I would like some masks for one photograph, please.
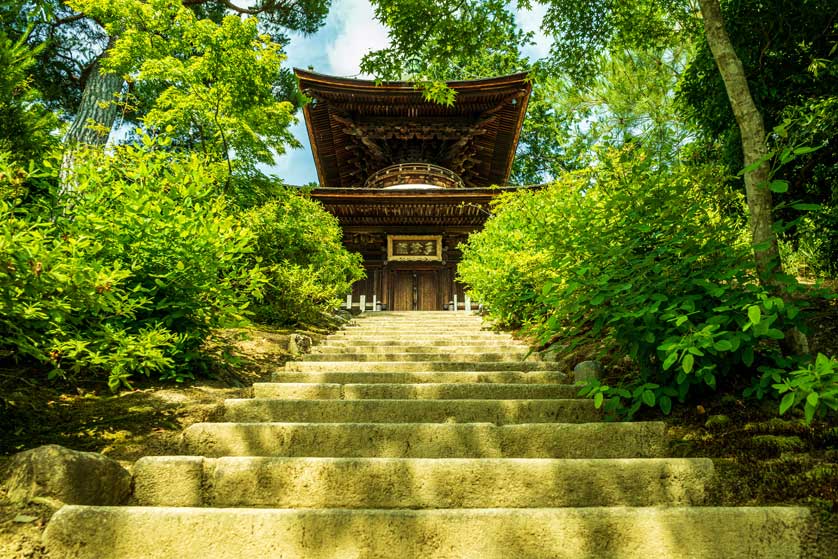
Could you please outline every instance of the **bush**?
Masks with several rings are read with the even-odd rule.
[[[328,213],[316,202],[291,189],[282,189],[277,194],[276,199],[249,211],[244,218],[256,235],[254,263],[258,262],[264,267],[268,280],[258,305],[254,305],[256,319],[269,324],[281,324],[316,323],[321,321],[323,313],[335,310],[341,302],[340,298],[350,291],[352,283],[363,277],[362,259],[358,254],[348,252],[342,245],[342,232],[336,218]]]
[[[774,373],[772,378],[777,383],[772,385],[782,397],[779,409],[781,415],[791,408],[803,405],[805,421],[809,425],[816,415],[823,417],[838,412],[838,358],[829,358],[823,354],[819,353],[814,361],[785,375]]]
[[[644,405],[657,406],[668,414],[674,400],[684,402],[691,389],[715,389],[719,382],[760,366],[769,368],[788,366],[776,343],[790,326],[800,322],[798,306],[768,295],[754,280],[751,252],[738,226],[716,208],[730,204],[709,187],[721,183],[712,168],[658,167],[646,160],[638,148],[605,154],[597,168],[571,173],[539,192],[522,192],[503,198],[483,231],[469,238],[459,270],[461,279],[496,318],[507,323],[523,325],[546,344],[561,338],[570,349],[584,343],[605,341],[605,350],[629,355],[638,373],[618,386],[592,384],[583,390],[611,413],[630,417]]]
[[[160,373],[163,378],[183,379],[192,375],[201,345],[214,327],[241,324],[250,299],[257,294],[265,279],[258,267],[248,266],[256,235],[229,211],[212,165],[197,156],[179,156],[153,150],[119,146],[109,156],[96,151],[80,152],[72,180],[74,188],[63,216],[47,221],[4,202],[2,209],[2,235],[0,249],[0,294],[4,307],[0,323],[0,349],[16,357],[29,357],[52,366],[52,376],[74,371],[107,371],[111,388],[126,384],[133,373]]]

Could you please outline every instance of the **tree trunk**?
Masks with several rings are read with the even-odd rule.
[[[79,147],[86,145],[105,145],[118,114],[116,99],[123,85],[123,78],[117,73],[103,73],[100,68],[101,57],[94,62],[88,77],[77,113],[64,139],[65,149],[60,174],[60,194],[62,198],[73,191],[71,173]]]
[[[768,153],[764,123],[751,95],[742,64],[726,32],[718,0],[699,0],[704,22],[704,27],[707,41],[724,82],[728,97],[740,130],[744,161],[746,167],[761,159]],[[770,276],[782,271],[776,236],[772,229],[772,193],[767,187],[771,165],[766,161],[754,170],[744,173],[746,195],[750,213],[750,228],[758,272],[762,282],[770,281]]]
[[[768,152],[765,129],[763,119],[752,98],[742,63],[735,51],[725,28],[719,0],[699,0],[707,42],[721,74],[733,112],[740,130],[744,162],[746,168],[764,158]],[[783,271],[779,254],[776,235],[773,230],[773,204],[771,190],[767,187],[770,176],[770,163],[765,161],[755,169],[744,173],[746,196],[750,214],[749,221],[752,242],[758,275],[762,284],[774,294],[784,295],[785,289],[778,277]],[[808,353],[808,344],[804,335],[796,330],[786,333],[786,343],[794,353]]]

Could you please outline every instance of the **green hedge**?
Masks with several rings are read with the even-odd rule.
[[[564,175],[552,185],[536,192],[523,192],[503,197],[483,231],[470,237],[458,272],[475,297],[485,303],[491,314],[504,323],[524,326],[546,344],[559,339],[569,350],[581,344],[604,342],[604,351],[631,357],[637,372],[614,386],[591,384],[584,391],[611,412],[631,416],[644,405],[657,406],[667,414],[675,400],[684,401],[691,389],[713,389],[734,376],[760,379],[761,372],[770,376],[790,364],[776,343],[790,326],[800,325],[799,307],[767,294],[754,279],[751,252],[736,221],[725,216],[722,209],[731,205],[713,186],[721,183],[714,169],[682,166],[662,167],[651,163],[638,148],[606,153],[597,167]]]

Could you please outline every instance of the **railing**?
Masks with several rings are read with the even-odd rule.
[[[361,295],[356,302],[352,295],[348,294],[345,301],[340,307],[350,311],[357,310],[361,313],[368,312],[377,312],[389,310],[387,305],[378,301],[376,295],[372,295],[372,301],[368,302],[366,295]],[[462,311],[467,312],[478,311],[482,310],[482,305],[473,302],[467,294],[462,302],[455,293],[453,300],[443,305],[443,310],[454,312]]]
[[[369,176],[365,183],[365,188],[386,188],[396,186],[416,184],[424,184],[446,188],[464,188],[464,183],[460,176],[450,170],[440,166],[428,163],[401,163],[383,168]]]

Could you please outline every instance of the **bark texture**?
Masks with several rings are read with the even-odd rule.
[[[64,139],[65,147],[60,175],[61,194],[63,196],[72,192],[71,172],[79,146],[88,145],[105,145],[118,114],[116,99],[123,85],[123,78],[117,73],[102,73],[100,66],[101,58],[93,64],[85,86],[77,113]]]

